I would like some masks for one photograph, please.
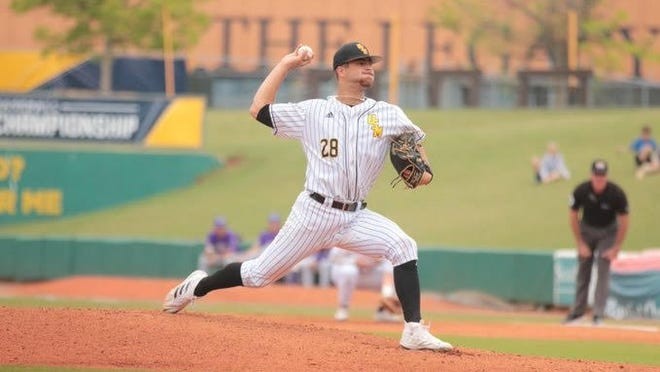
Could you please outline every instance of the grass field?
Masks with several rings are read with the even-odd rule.
[[[543,250],[572,247],[573,241],[568,226],[567,200],[572,187],[589,176],[589,165],[594,158],[603,157],[610,162],[610,177],[627,191],[631,207],[631,226],[624,250],[637,250],[660,246],[660,230],[656,227],[660,219],[660,176],[652,176],[642,181],[635,180],[632,157],[626,148],[643,124],[650,124],[657,135],[660,131],[657,121],[660,110],[613,110],[525,111],[412,111],[408,115],[428,133],[426,145],[435,173],[435,181],[429,186],[412,192],[401,189],[392,190],[388,184],[395,174],[388,163],[368,200],[370,208],[395,220],[423,247],[480,247],[500,249]],[[247,240],[252,240],[264,226],[267,214],[272,211],[286,215],[296,195],[302,190],[305,162],[299,143],[271,137],[268,129],[253,122],[247,112],[210,110],[206,116],[204,152],[226,159],[237,159],[236,165],[212,173],[187,188],[155,196],[149,199],[103,211],[50,222],[18,224],[0,227],[0,234],[101,236],[123,236],[165,239],[202,239],[215,215],[226,215],[232,227]],[[571,181],[542,186],[533,183],[529,159],[534,154],[541,155],[548,140],[557,140],[573,175]],[[40,143],[8,143],[3,146],[70,148],[71,144]],[[116,149],[129,152],[134,147],[120,146],[107,147],[87,144],[82,149]]]

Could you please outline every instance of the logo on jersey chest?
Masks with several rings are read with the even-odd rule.
[[[373,137],[377,138],[382,136],[383,129],[379,124],[379,120],[376,114],[368,114],[366,118],[367,122],[367,123],[370,127],[373,134]]]
[[[594,204],[598,205],[598,207],[602,210],[607,210],[611,209],[611,206],[605,201],[600,201],[596,195],[592,193],[589,193],[588,196],[589,200]]]

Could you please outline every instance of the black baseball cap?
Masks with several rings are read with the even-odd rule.
[[[602,176],[607,175],[608,169],[608,165],[606,161],[601,159],[597,159],[593,161],[591,168],[592,174]]]
[[[355,60],[369,58],[373,64],[379,62],[384,58],[380,56],[371,55],[366,47],[362,43],[358,42],[351,42],[341,46],[334,55],[333,60],[333,70],[342,65]]]

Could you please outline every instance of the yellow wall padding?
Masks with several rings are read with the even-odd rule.
[[[202,144],[202,135],[204,115],[206,103],[204,97],[178,97],[173,100],[163,113],[145,140],[145,145],[149,147],[168,147],[191,148],[200,148]]]
[[[0,78],[0,91],[23,93],[30,91],[68,70],[82,63],[87,58],[80,56],[73,55],[55,54],[44,55],[37,51],[0,51],[0,71],[2,71],[2,78]]]

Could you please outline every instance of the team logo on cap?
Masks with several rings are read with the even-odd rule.
[[[356,46],[363,54],[368,55],[369,55],[369,51],[368,50],[365,46],[360,43],[357,43]]]

